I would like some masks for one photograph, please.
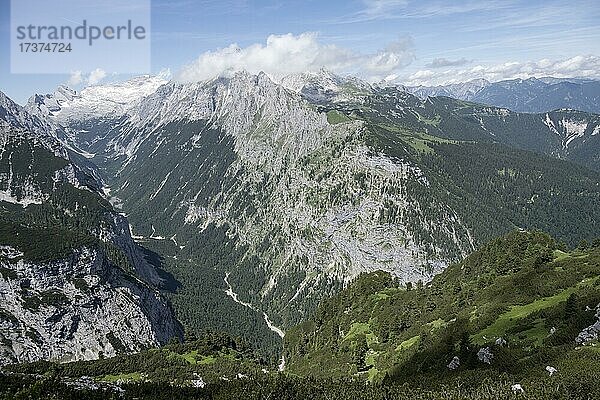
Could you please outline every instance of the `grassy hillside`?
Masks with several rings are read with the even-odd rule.
[[[600,302],[600,243],[568,251],[560,246],[548,235],[537,232],[513,232],[488,244],[461,262],[451,266],[428,284],[401,286],[388,273],[378,272],[362,275],[345,290],[322,304],[312,318],[287,333],[285,346],[288,359],[288,371],[301,376],[358,377],[372,382],[391,381],[422,381],[422,374],[433,374],[438,382],[443,378],[490,369],[522,378],[543,375],[545,366],[564,365],[565,369],[580,361],[598,363],[598,352],[595,347],[576,348],[575,339],[580,331],[595,321],[594,312],[586,310],[586,306],[595,309]],[[482,347],[489,347],[493,357],[491,364],[482,363],[476,354]],[[460,368],[451,372],[447,366],[456,355],[460,360]]]

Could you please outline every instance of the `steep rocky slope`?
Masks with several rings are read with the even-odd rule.
[[[88,359],[109,356],[167,342],[170,338],[179,335],[179,327],[168,304],[153,286],[162,282],[155,269],[145,259],[140,249],[131,238],[126,218],[113,210],[111,205],[97,193],[101,184],[89,171],[90,165],[80,166],[76,161],[77,155],[66,149],[46,122],[30,115],[0,92],[0,363],[44,359],[63,360]]]
[[[211,225],[227,228],[228,237],[235,238],[239,261],[230,266],[231,280],[243,293],[281,313],[286,308],[291,309],[284,319],[296,320],[294,302],[330,292],[332,281],[344,282],[362,271],[384,268],[407,280],[427,279],[442,268],[451,252],[467,253],[474,246],[468,232],[452,209],[437,201],[426,203],[411,190],[416,185],[426,191],[430,183],[417,166],[407,159],[379,154],[368,147],[364,141],[365,129],[361,120],[332,125],[325,114],[317,112],[299,96],[272,82],[266,75],[252,76],[241,73],[230,79],[221,79],[206,83],[185,85],[169,83],[144,99],[125,121],[118,121],[107,136],[97,136],[107,144],[103,152],[95,155],[106,161],[100,166],[118,172],[111,184],[113,194],[123,200],[123,209],[129,211],[137,236],[160,237],[177,243],[180,258],[189,257],[190,250],[185,248]],[[452,249],[436,247],[420,238],[400,222],[405,212],[445,237]],[[245,279],[250,270],[262,277],[254,281]],[[423,206],[437,211],[426,215]]]

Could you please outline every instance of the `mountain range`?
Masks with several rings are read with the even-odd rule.
[[[495,82],[479,79],[461,83],[437,86],[426,86],[406,87],[405,89],[421,98],[445,96],[457,99],[506,108],[516,112],[533,113],[542,113],[558,109],[569,109],[595,113],[600,113],[600,81],[580,78],[547,78],[514,79]]]
[[[2,240],[2,348],[4,362],[84,359],[137,351],[148,346],[165,344],[169,339],[217,330],[240,336],[269,361],[281,360],[284,333],[309,318],[323,300],[338,293],[359,275],[382,270],[402,285],[426,282],[488,241],[516,229],[543,229],[569,246],[594,239],[600,229],[600,134],[600,115],[567,109],[527,113],[445,97],[420,98],[399,87],[382,87],[324,71],[288,76],[278,83],[265,74],[239,73],[202,82],[184,83],[148,76],[114,84],[93,86],[77,92],[63,86],[50,94],[34,95],[23,108],[2,95],[0,111],[3,127],[0,180],[3,225]]]

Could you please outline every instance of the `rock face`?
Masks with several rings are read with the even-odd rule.
[[[597,318],[597,321],[593,324],[586,328],[581,332],[579,334],[576,339],[575,338],[576,343],[584,345],[599,338],[600,338],[600,303],[596,309],[595,317]]]
[[[116,212],[98,190],[103,184],[93,173],[93,169],[61,142],[64,132],[30,114],[0,93],[0,364],[48,359],[62,361],[99,358],[166,343],[169,339],[180,335],[180,328],[169,305],[153,286],[163,283],[155,269],[145,261],[140,249],[132,239],[126,217]]]
[[[433,192],[423,171],[411,161],[399,156],[391,157],[371,149],[362,137],[368,132],[360,121],[333,124],[301,95],[271,81],[265,74],[238,73],[232,77],[191,84],[171,82],[158,86],[157,80],[149,79],[77,93],[61,88],[51,95],[33,97],[26,110],[62,133],[63,142],[74,152],[109,172],[104,175],[112,195],[120,198],[138,234],[158,240],[170,237],[182,251],[181,260],[198,256],[185,253],[198,245],[193,242],[215,229],[225,229],[240,254],[232,263],[233,286],[250,296],[245,298],[276,317],[278,325],[289,326],[299,321],[310,307],[361,272],[382,269],[395,273],[402,281],[427,280],[447,265],[451,253],[465,255],[474,248],[473,237],[454,209],[419,192]],[[299,78],[302,95],[324,93],[323,102],[331,95],[342,102],[371,89],[369,85],[343,80],[327,75]],[[136,253],[129,251],[129,258],[137,274],[154,284],[161,280],[133,258]],[[205,250],[212,254],[231,253],[220,240],[215,247]],[[423,239],[423,229],[442,240]],[[118,96],[122,91],[131,102],[125,102]]]
[[[126,118],[105,117],[108,134],[93,130],[92,126],[99,123],[83,117],[79,122],[65,125],[70,137],[79,138],[76,146],[96,155],[91,160],[103,169],[116,172],[108,183],[127,211],[137,234],[157,238],[173,238],[184,254],[191,243],[214,226],[227,231],[241,253],[230,271],[233,286],[253,295],[249,302],[263,305],[269,313],[279,314],[278,324],[289,326],[297,322],[305,309],[362,272],[380,269],[392,272],[403,281],[427,280],[446,266],[450,258],[439,243],[447,242],[454,253],[467,254],[474,246],[471,235],[456,211],[441,202],[416,194],[422,191],[431,192],[430,183],[421,169],[408,159],[387,156],[371,149],[362,137],[367,132],[360,120],[331,125],[325,113],[319,112],[300,95],[270,80],[265,74],[253,75],[238,73],[232,77],[199,83],[184,84],[169,82],[128,110]],[[444,239],[435,243],[417,236],[422,228]],[[337,82],[329,93],[352,82]],[[317,77],[310,77],[312,85],[328,86],[314,81]],[[255,280],[243,279],[249,275],[261,278]],[[213,248],[211,252],[217,254],[224,250]],[[415,222],[410,227],[404,220]],[[193,255],[177,255],[182,259]]]
[[[74,251],[67,259],[45,263],[34,263],[24,260],[17,250],[5,247],[0,264],[0,362],[27,362],[42,359],[65,361],[97,358],[102,355],[108,357],[124,352],[138,351],[145,347],[166,343],[170,338],[178,335],[177,327],[169,307],[159,294],[138,279],[115,267],[101,251],[84,247]]]

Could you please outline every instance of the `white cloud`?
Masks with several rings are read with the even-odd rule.
[[[94,85],[98,83],[107,76],[107,73],[103,70],[99,68],[97,68],[90,73],[87,79],[87,83],[90,85]]]
[[[347,15],[342,15],[326,22],[340,24],[344,24],[373,21],[378,20],[401,19],[420,19],[457,14],[463,14],[475,12],[487,12],[497,10],[507,11],[513,2],[505,0],[489,0],[485,1],[475,0],[462,0],[459,2],[451,2],[444,0],[431,1],[403,0],[362,0],[363,7],[357,12]]]
[[[411,40],[407,38],[400,39],[378,52],[371,54],[362,54],[331,44],[320,43],[316,33],[304,33],[299,35],[288,34],[282,35],[270,35],[265,44],[255,44],[242,48],[235,44],[222,49],[203,53],[193,62],[183,67],[175,77],[182,81],[200,81],[227,74],[232,71],[245,70],[254,74],[264,72],[276,80],[290,74],[317,70],[324,68],[339,73],[352,73],[370,80],[379,80],[407,65],[414,59]]]
[[[67,82],[68,85],[72,87],[82,85],[86,86],[90,85],[94,85],[98,83],[106,77],[107,77],[107,73],[103,70],[98,68],[89,73],[85,73],[79,70],[72,72]]]
[[[82,71],[75,71],[73,72],[72,72],[70,77],[68,81],[68,84],[71,86],[77,86],[83,82],[83,80],[84,80]]]
[[[360,12],[366,19],[375,19],[387,16],[393,11],[400,7],[404,7],[408,4],[408,0],[363,0],[365,8]]]
[[[412,51],[412,41],[408,38],[402,38],[390,44],[382,51],[376,54],[364,57],[364,69],[373,73],[387,75],[400,68],[406,66],[412,62],[414,58]]]
[[[458,68],[442,69],[435,70],[431,69],[420,70],[404,78],[401,83],[410,86],[424,85],[429,86],[442,85],[468,81],[474,79],[482,78],[492,81],[521,78],[553,76],[558,78],[577,77],[600,78],[600,57],[594,55],[580,56],[559,60],[542,59],[537,61],[521,62],[510,62],[493,65],[479,65],[469,68],[462,69]]]
[[[463,58],[452,60],[444,58],[436,58],[431,61],[425,65],[426,68],[430,68],[434,69],[448,67],[460,66],[465,65],[470,63],[471,61],[463,57]]]

